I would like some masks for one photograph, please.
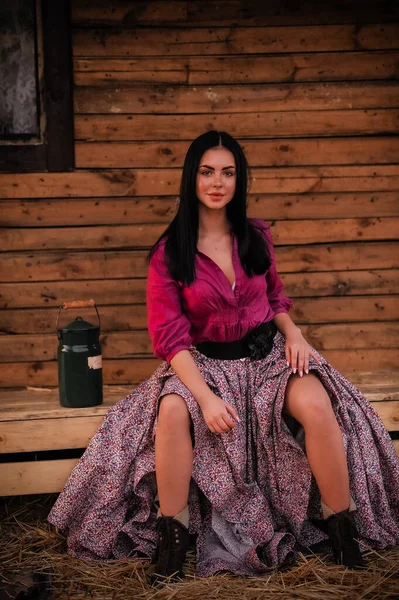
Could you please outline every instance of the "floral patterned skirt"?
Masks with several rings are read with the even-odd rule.
[[[208,430],[199,407],[189,390],[181,382],[169,364],[164,361],[151,376],[111,408],[70,477],[49,515],[49,522],[68,532],[68,552],[78,557],[103,560],[142,555],[153,557],[156,541],[157,492],[155,474],[154,443],[159,399],[165,394],[176,393],[185,399],[191,416],[195,440],[194,461],[189,500],[191,534],[196,534],[197,572],[199,576],[209,576],[224,569],[238,574],[259,575],[294,560],[296,555],[326,540],[325,534],[311,523],[311,518],[321,518],[320,496],[305,455],[303,429],[298,426],[295,435],[282,415],[285,390],[291,371],[286,362],[283,335],[277,332],[270,355],[257,361],[250,358],[226,360],[208,358],[192,346],[190,351],[208,385],[217,395],[233,405],[241,421],[230,433],[215,435]],[[349,467],[351,494],[357,506],[354,515],[362,547],[382,548],[399,544],[399,465],[391,439],[373,408],[359,390],[317,353],[322,361],[320,365],[310,356],[310,370],[318,376],[328,393],[342,433]]]

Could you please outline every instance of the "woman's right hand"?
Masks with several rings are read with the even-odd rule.
[[[204,419],[210,431],[217,434],[226,433],[234,429],[239,419],[237,412],[231,405],[212,393],[208,396],[206,400],[201,402],[200,406],[203,414]]]

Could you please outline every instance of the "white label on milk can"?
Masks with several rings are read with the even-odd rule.
[[[96,355],[98,356],[94,356],[88,357],[88,365],[90,369],[101,369],[102,367],[102,356],[100,355]]]

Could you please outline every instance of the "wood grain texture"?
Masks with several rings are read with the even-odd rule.
[[[321,352],[325,350],[343,350],[376,348],[397,349],[397,341],[399,333],[399,322],[384,321],[380,322],[337,323],[302,325],[301,330],[304,336],[312,346]],[[2,334],[0,338],[0,360],[5,363],[39,361],[48,361],[56,359],[58,343],[55,335],[45,334],[24,334],[16,335]],[[106,332],[100,337],[103,359],[124,359],[148,356],[152,356],[152,348],[147,330],[117,331]]]
[[[181,177],[181,169],[131,169],[95,171],[76,171],[72,173],[20,173],[16,182],[14,174],[0,174],[0,198],[13,199],[36,198],[40,199],[55,198],[69,198],[143,196],[168,196],[177,194]],[[319,193],[399,191],[399,164],[385,165],[329,166],[262,168],[252,168],[249,186],[250,192],[254,194],[269,193],[280,194]]]
[[[64,250],[98,249],[138,249],[152,246],[162,234],[165,229],[165,225],[151,224],[141,225],[120,225],[89,227],[36,228],[0,228],[0,250],[5,252],[66,249]],[[274,243],[278,245],[298,245],[337,242],[349,242],[355,240],[373,241],[386,240],[396,240],[399,229],[399,217],[375,218],[365,217],[360,219],[291,220],[277,221],[273,222],[271,227]]]
[[[25,362],[0,363],[0,387],[9,388],[21,388],[21,386],[29,386],[38,387],[49,386],[53,387],[58,385],[58,366],[56,361],[31,361]],[[139,383],[151,375],[154,370],[158,367],[160,363],[159,359],[149,358],[140,358],[121,360],[108,360],[103,362],[103,376],[105,384],[132,385]],[[390,368],[385,366],[386,362],[378,362],[378,349],[377,352],[377,368]]]
[[[61,492],[72,470],[78,461],[78,459],[62,459],[51,461],[38,461],[0,464],[0,494],[3,496]],[[399,458],[399,440],[394,440],[393,445]]]
[[[22,315],[21,309],[29,310],[35,308],[35,318],[40,318],[37,308],[59,307],[64,301],[79,296],[89,299],[93,297],[97,299],[99,306],[111,305],[120,307],[124,305],[146,304],[146,278],[136,279],[122,279],[78,280],[30,283],[2,283],[0,290],[0,308],[8,309],[8,317],[1,318],[5,328],[11,321],[11,309],[18,309],[14,313]],[[377,301],[378,295],[385,295],[384,300],[390,302],[389,295],[399,294],[399,271],[393,269],[367,271],[346,271],[303,273],[281,273],[285,294],[296,299],[295,306],[300,298],[312,298],[316,301],[325,299],[324,306],[327,310],[329,300],[333,307],[342,300],[342,307],[352,302],[351,296],[358,296],[352,300],[359,308],[366,305],[373,315],[375,310],[369,305]]]
[[[8,419],[0,422],[0,454],[19,452],[28,452],[82,448],[86,448],[95,433],[103,421],[104,415],[109,407],[109,403],[106,410],[104,405],[103,414],[93,414],[89,416],[69,416],[49,417],[43,412],[43,418],[35,418],[28,415],[24,418],[22,407],[18,413],[16,407],[13,413],[14,417],[6,413]],[[397,431],[399,427],[399,400],[380,400],[371,403],[388,431]],[[131,390],[120,391],[111,405],[115,403]],[[382,393],[377,392],[380,398],[384,397]],[[395,398],[399,395],[396,387]],[[35,396],[30,401],[36,402]]]
[[[205,85],[264,83],[359,80],[374,80],[397,79],[399,52],[391,51],[374,51],[340,52],[280,55],[255,55],[188,57],[139,57],[117,58],[107,57],[74,59],[75,86],[132,86],[150,84],[155,85],[166,84]]]
[[[376,137],[369,137],[366,145],[362,137],[317,139],[251,140],[239,140],[250,164],[254,167],[263,167],[325,165],[387,164],[399,162],[399,140],[397,136]],[[79,142],[75,144],[76,167],[90,169],[95,167],[108,168],[143,168],[147,165],[160,168],[175,167],[182,167],[187,149],[187,142],[171,141],[165,143],[153,142],[123,142],[87,143]]]
[[[75,57],[130,56],[202,56],[221,54],[226,55],[294,53],[303,52],[324,52],[341,51],[397,49],[397,40],[399,36],[399,24],[394,22],[382,25],[374,24],[367,24],[360,26],[353,24],[318,26],[278,27],[210,27],[206,29],[199,27],[174,28],[170,27],[140,27],[133,30],[115,29],[75,29],[73,36],[73,53]]]
[[[165,23],[211,25],[243,25],[247,26],[260,25],[282,25],[347,23],[388,22],[398,16],[399,10],[396,2],[377,3],[372,0],[358,0],[337,4],[318,3],[311,0],[305,0],[295,4],[283,3],[279,0],[270,0],[266,3],[260,3],[256,0],[220,0],[216,3],[211,0],[177,0],[167,2],[156,0],[150,2],[139,0],[133,3],[128,0],[120,0],[111,4],[108,0],[72,0],[72,19],[75,26],[105,28],[109,27],[130,28],[146,24],[157,25]]]
[[[399,350],[395,348],[388,349],[369,348],[367,349],[356,349],[324,350],[322,354],[334,368],[353,377],[360,371],[386,370],[396,372],[399,359]],[[58,382],[57,365],[56,361],[35,361],[29,360],[25,362],[0,363],[0,386],[6,388],[19,388],[26,385],[35,387],[56,386]],[[154,359],[149,356],[145,358],[123,359],[108,359],[103,361],[103,371],[104,383],[108,385],[131,385],[139,383],[151,375],[160,363],[160,359]]]
[[[140,114],[207,113],[211,112],[222,113],[245,113],[279,111],[339,110],[351,108],[358,109],[370,109],[395,108],[399,107],[398,92],[398,84],[393,81],[385,80],[381,82],[352,82],[350,86],[343,82],[321,83],[259,84],[202,86],[136,86],[134,95],[129,87],[77,87],[74,92],[75,112],[79,114],[114,114],[123,113]]]
[[[155,197],[93,198],[65,199],[0,200],[1,212],[0,225],[10,227],[87,226],[91,225],[164,223],[165,227],[176,214],[176,196]],[[371,192],[346,193],[268,194],[248,194],[248,216],[262,219],[268,222],[272,220],[354,218],[399,216],[399,191],[385,192]]]
[[[77,142],[108,142],[112,141],[157,140],[165,142],[172,140],[191,140],[209,130],[227,131],[235,137],[245,139],[263,139],[267,131],[267,137],[279,139],[284,138],[319,136],[336,136],[394,134],[398,129],[399,112],[398,108],[374,109],[344,109],[338,110],[304,110],[257,112],[246,112],[237,119],[237,114],[229,112],[219,113],[163,115],[159,114],[144,115],[114,114],[99,115],[85,114],[75,116],[75,138]],[[78,143],[75,148],[82,153],[82,149]]]
[[[143,278],[147,276],[148,264],[146,258],[148,252],[143,250],[75,252],[49,250],[44,252],[27,252],[3,253],[2,258],[2,268],[0,272],[0,281],[7,282],[94,280],[101,278],[108,279],[123,279],[127,276]],[[277,266],[280,273],[302,273],[305,283],[308,272],[343,271],[399,268],[399,244],[395,242],[350,242],[352,243],[318,244],[295,246],[276,246],[276,253]]]
[[[356,296],[342,297],[312,298],[295,298],[291,296],[295,303],[290,315],[296,324],[339,323],[395,321],[399,319],[399,295],[395,296],[378,296],[360,297]],[[5,309],[0,312],[0,334],[33,334],[54,333],[59,308]],[[143,329],[147,328],[147,313],[144,297],[141,304],[132,304],[131,301],[126,304],[119,305],[114,302],[110,305],[98,306],[101,318],[101,332]],[[95,319],[95,312],[77,309],[68,311],[68,315],[64,314],[59,326],[72,321],[78,316],[82,316],[91,322]]]
[[[6,496],[36,494],[47,494],[61,491],[78,459],[63,459],[59,460],[54,460],[4,463],[0,464],[0,496]]]

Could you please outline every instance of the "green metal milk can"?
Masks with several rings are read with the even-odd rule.
[[[59,308],[56,328],[59,341],[58,356],[59,398],[62,406],[72,408],[89,407],[98,405],[103,402],[102,375],[102,362],[101,349],[99,341],[100,329],[100,317],[94,300],[80,301],[66,302]],[[94,307],[97,313],[98,325],[94,325],[84,320],[79,316],[67,325],[63,327],[58,327],[60,315],[63,309],[81,308]]]

